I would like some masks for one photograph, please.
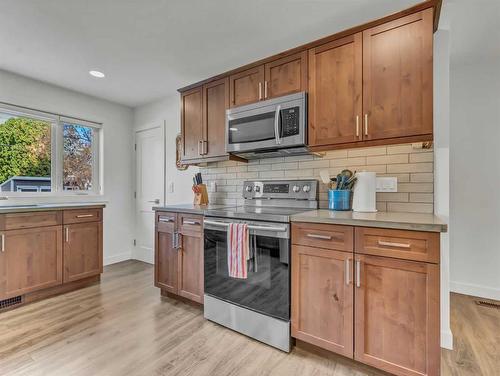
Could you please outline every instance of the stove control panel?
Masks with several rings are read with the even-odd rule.
[[[279,181],[245,181],[243,185],[243,198],[248,199],[267,199],[310,200],[317,200],[318,192],[318,180],[281,180]]]

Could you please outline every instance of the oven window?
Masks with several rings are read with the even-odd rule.
[[[248,272],[248,279],[242,279],[228,277],[227,256],[227,231],[205,229],[205,292],[217,298],[281,319],[288,320],[290,316],[290,305],[289,288],[290,280],[288,260],[289,246],[289,239],[284,239],[250,234],[250,254],[247,262]]]
[[[274,129],[275,111],[265,113],[232,120],[229,121],[229,133],[228,140],[230,144],[244,143],[271,140],[275,138]]]

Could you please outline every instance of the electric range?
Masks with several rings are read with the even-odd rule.
[[[204,314],[206,318],[287,352],[290,350],[290,215],[318,208],[318,182],[314,180],[281,180],[279,181],[244,181],[243,190],[244,206],[207,210],[205,214],[204,224],[205,296]],[[230,223],[247,223],[249,232],[249,257],[247,261],[248,278],[244,279],[229,277],[227,263],[228,257],[227,230]]]

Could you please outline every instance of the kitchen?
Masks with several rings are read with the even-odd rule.
[[[5,92],[0,90],[3,125],[26,119],[41,122],[51,129],[50,192],[33,193],[35,183],[17,183],[19,174],[12,174],[10,185],[25,184],[16,192],[2,191],[0,229],[2,237],[0,293],[5,345],[0,367],[5,374],[243,374],[266,373],[400,375],[495,374],[496,354],[480,350],[485,342],[470,336],[471,331],[491,334],[498,330],[494,274],[496,257],[487,265],[480,256],[470,260],[461,250],[466,244],[462,210],[466,200],[455,201],[467,186],[449,184],[456,177],[458,156],[449,143],[458,142],[449,119],[460,125],[468,116],[455,117],[458,85],[468,75],[451,76],[450,61],[458,56],[450,42],[450,19],[463,20],[468,6],[458,1],[380,2],[380,9],[360,18],[354,6],[341,2],[350,16],[335,27],[319,23],[318,30],[283,44],[268,42],[266,50],[250,52],[231,62],[210,67],[178,66],[177,94],[158,100],[159,95],[128,77],[136,91],[127,91],[104,68],[94,87],[81,78],[72,85],[48,76],[45,80],[92,96],[62,90],[6,71],[30,76],[26,67],[12,57],[0,76]],[[85,177],[75,167],[83,164],[66,144],[74,139],[89,155]],[[108,82],[116,93],[111,102],[99,101]],[[493,243],[489,230],[480,241],[486,253]],[[315,4],[313,12],[334,12],[327,4]],[[145,31],[133,30],[134,36],[153,37]],[[305,11],[297,1],[289,12]],[[276,35],[290,35],[285,28],[275,29]],[[122,63],[133,70],[133,59]],[[471,270],[459,266],[467,259]],[[48,92],[47,102],[36,100]],[[12,15],[24,8],[11,7]],[[105,11],[95,21],[106,19]],[[302,19],[305,28],[315,28]]]

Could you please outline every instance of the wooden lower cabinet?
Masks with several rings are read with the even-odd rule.
[[[292,256],[292,336],[351,358],[353,354],[353,314],[352,253],[295,245],[293,249]]]
[[[439,255],[439,243],[435,238],[435,234],[413,231],[375,229],[347,226],[316,224],[292,223],[292,336],[301,340],[397,375],[410,376],[437,376],[440,372],[440,263],[420,261],[414,254],[416,249],[425,249],[427,255]],[[347,240],[344,235],[343,247],[337,250],[331,240],[319,244],[316,240],[320,234],[323,240],[340,233],[349,234],[354,242],[354,251],[348,251]],[[404,254],[398,249],[408,243],[406,256],[419,260],[401,259]],[[377,246],[368,247],[373,236],[380,240]],[[316,235],[313,245],[305,233]],[[424,246],[417,247],[421,239],[428,239]],[[434,256],[423,259],[437,260]],[[389,250],[389,255],[401,258],[387,257]],[[343,226],[347,231],[340,231]]]
[[[439,322],[440,318],[439,293],[439,266],[435,264],[394,259],[385,257],[357,255],[356,260],[359,266],[360,286],[355,288],[355,353],[354,358],[362,362],[398,375],[438,375],[440,360],[440,337]]]
[[[71,282],[101,274],[103,270],[102,241],[102,222],[89,222],[70,224],[64,226],[64,282]]]
[[[63,283],[62,268],[62,226],[48,226],[50,227],[34,228],[5,231],[0,233],[2,237],[2,252],[0,252],[0,300],[25,294],[34,291],[59,285]]]
[[[202,304],[204,299],[204,272],[203,268],[204,258],[203,221],[203,216],[179,213],[156,212],[155,266],[155,286],[159,287],[162,291],[177,295],[192,301]]]

